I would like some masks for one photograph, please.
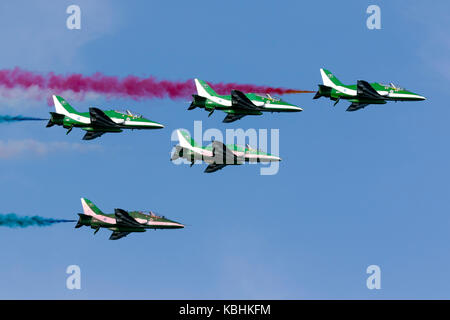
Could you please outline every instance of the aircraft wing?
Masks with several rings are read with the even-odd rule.
[[[385,100],[385,97],[381,96],[369,83],[363,80],[358,80],[357,83],[357,96],[369,99],[380,100]]]
[[[204,171],[206,173],[211,173],[219,170],[225,167],[227,165],[225,164],[211,164],[209,165],[208,165]]]
[[[91,107],[89,110],[91,122],[92,125],[97,127],[112,128],[120,128],[120,125],[117,124],[101,110],[97,108]]]
[[[92,140],[101,136],[107,132],[101,131],[88,131],[83,137],[82,139],[85,140]]]
[[[114,230],[109,239],[110,240],[117,240],[127,236],[127,235],[131,233],[132,232],[115,231]]]
[[[217,141],[213,141],[212,146],[212,153],[215,160],[214,160],[216,164],[236,164],[243,161],[239,161],[238,157],[224,144],[221,142]]]
[[[260,110],[260,108],[253,103],[244,93],[238,90],[231,90],[231,98],[232,106],[237,108],[255,111],[256,110]]]
[[[118,226],[133,227],[143,228],[142,224],[137,221],[132,217],[130,216],[128,212],[122,209],[116,208],[115,211],[116,222]]]
[[[230,123],[240,119],[244,117],[247,114],[233,114],[229,113],[231,114],[226,114],[228,115],[224,118],[223,123]]]
[[[369,104],[359,104],[353,103],[345,110],[350,112],[352,111],[356,111],[363,108],[367,106]]]

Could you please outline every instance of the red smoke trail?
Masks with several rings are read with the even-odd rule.
[[[86,93],[94,93],[103,95],[107,97],[120,98],[130,98],[135,100],[144,99],[161,98],[180,99],[189,98],[196,92],[193,80],[179,81],[158,80],[153,77],[144,78],[131,75],[123,78],[113,76],[109,76],[98,73],[88,76],[77,74],[58,75],[53,73],[41,74],[28,71],[17,68],[0,70],[0,86],[9,89],[21,88],[24,89],[38,89],[41,91],[46,91],[50,94],[57,94],[66,91],[71,91],[78,95],[82,99]],[[222,83],[215,84],[210,84],[218,94],[229,94],[231,89],[236,89],[246,92],[281,94],[293,93],[312,92],[314,91],[302,91],[291,89],[246,84]]]

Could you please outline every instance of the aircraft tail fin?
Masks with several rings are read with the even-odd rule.
[[[208,98],[212,96],[216,96],[218,95],[205,81],[197,79],[194,79],[198,95],[202,97]]]
[[[332,73],[328,70],[321,68],[320,71],[323,83],[323,85],[330,87],[343,86],[345,85],[337,79],[334,75],[333,73]]]
[[[182,130],[177,130],[177,133],[179,141],[179,145],[184,148],[199,147],[200,147],[191,137],[186,131]]]
[[[81,201],[84,215],[91,216],[99,215],[103,215],[104,213],[96,206],[89,200],[85,198],[81,198]]]
[[[77,111],[68,103],[67,103],[65,99],[59,96],[53,95],[53,100],[56,111],[56,113],[65,115],[69,115],[71,112],[72,114],[75,113],[76,115]]]

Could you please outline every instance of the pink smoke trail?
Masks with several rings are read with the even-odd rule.
[[[108,76],[101,73],[96,73],[92,75],[72,74],[61,75],[52,73],[42,74],[20,69],[17,67],[13,69],[6,69],[0,70],[0,87],[8,89],[15,89],[19,88],[27,90],[30,89],[49,94],[53,93],[58,94],[65,92],[72,92],[82,101],[87,93],[92,93],[99,94],[111,98],[130,98],[135,100],[159,98],[181,99],[190,98],[195,91],[195,86],[193,80],[180,81],[158,80],[152,76],[144,78],[131,75],[123,78],[115,76]],[[314,91],[307,91],[274,87],[253,85],[249,84],[221,83],[216,84],[212,83],[211,85],[218,94],[228,94],[232,88],[246,92],[265,93],[280,94],[312,92]],[[39,97],[39,94],[34,94],[35,97]]]

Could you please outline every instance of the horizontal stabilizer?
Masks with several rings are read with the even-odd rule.
[[[323,96],[328,97],[332,94],[331,93],[332,88],[324,85],[320,85],[319,83],[319,90],[318,90],[313,98],[313,99],[317,99]]]
[[[101,131],[89,131],[83,136],[83,140],[92,140],[101,136],[107,132]]]
[[[79,220],[78,220],[76,225],[75,228],[79,228],[85,225],[88,225],[92,218],[91,216],[79,213],[78,212],[79,218]]]
[[[173,161],[179,159],[181,157],[182,157],[183,149],[184,148],[178,145],[175,148],[175,150],[171,157],[171,161]]]
[[[194,94],[193,96],[192,94],[193,100],[191,104],[188,109],[189,110],[195,109],[197,107],[205,107],[205,106],[207,99],[207,98],[197,95]]]
[[[361,104],[353,103],[345,110],[350,112],[355,111],[356,111],[363,108],[367,106],[369,104]]]
[[[64,114],[60,114],[55,112],[50,112],[51,117],[49,121],[46,126],[47,127],[51,127],[56,124],[61,125],[63,124],[63,120],[64,120],[65,116]]]
[[[245,114],[230,114],[232,113],[228,114],[227,115],[223,120],[223,123],[230,123],[239,120],[245,116],[247,115]]]
[[[208,165],[204,171],[206,173],[211,173],[219,170],[225,167],[227,165],[223,164],[211,164],[209,165]]]
[[[111,234],[111,235],[109,239],[110,240],[117,240],[127,236],[127,235],[131,233],[132,232],[115,231]]]

